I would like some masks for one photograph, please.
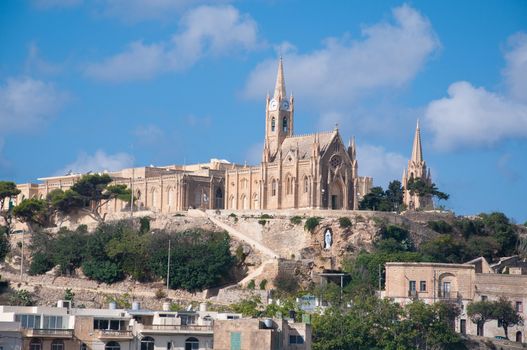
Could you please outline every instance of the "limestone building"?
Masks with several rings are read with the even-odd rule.
[[[429,168],[427,168],[426,163],[423,158],[420,130],[418,120],[413,143],[411,159],[408,162],[408,166],[406,170],[404,170],[402,178],[402,185],[404,189],[403,199],[403,203],[409,210],[422,209],[431,209],[433,206],[432,196],[419,197],[416,193],[412,194],[407,189],[408,184],[411,180],[419,178],[431,186],[432,182],[431,173]]]
[[[227,200],[225,209],[240,210],[316,208],[339,209],[357,209],[359,200],[369,191],[372,185],[372,177],[359,177],[355,141],[350,139],[348,147],[345,146],[337,127],[333,131],[302,135],[294,135],[294,97],[286,95],[286,90],[282,60],[280,59],[273,97],[267,96],[266,103],[264,145],[261,164],[257,166],[232,169],[226,172],[225,191]]]

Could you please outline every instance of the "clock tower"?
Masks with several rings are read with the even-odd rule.
[[[266,129],[263,157],[264,162],[273,161],[284,139],[293,135],[294,119],[294,99],[292,95],[288,99],[286,92],[283,68],[283,62],[281,57],[280,57],[274,94],[272,98],[267,95],[266,104]]]

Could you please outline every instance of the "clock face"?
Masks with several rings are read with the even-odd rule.
[[[289,102],[285,100],[284,100],[281,105],[281,109],[286,110],[288,110],[290,105],[289,106]]]
[[[278,106],[278,102],[274,99],[272,99],[269,104],[270,111],[271,110],[276,110]]]

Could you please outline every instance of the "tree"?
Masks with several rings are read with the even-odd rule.
[[[416,178],[411,177],[407,184],[407,189],[410,193],[412,195],[416,194],[420,197],[432,196],[437,198],[440,200],[448,200],[449,195],[443,192],[439,191],[435,183],[430,183],[418,177]]]
[[[398,211],[402,209],[403,203],[403,190],[401,182],[397,180],[396,180],[389,182],[388,188],[385,193],[387,199],[391,206],[392,211]]]
[[[17,188],[15,183],[8,181],[0,181],[0,215],[4,220],[5,225],[7,229],[6,230],[5,234],[9,235],[11,233],[12,211],[12,207],[11,198],[17,196],[21,191]],[[6,201],[10,201],[7,204],[7,209],[6,206]]]
[[[131,200],[131,190],[124,185],[117,184],[111,185],[112,179],[108,174],[89,174],[81,177],[81,179],[72,186],[70,190],[65,191],[63,194],[57,193],[51,199],[55,209],[65,214],[71,213],[73,211],[78,210],[90,216],[98,222],[104,222],[105,216],[100,214],[100,208],[113,199],[118,199],[128,202]]]
[[[508,328],[512,326],[520,324],[523,320],[521,316],[517,312],[511,304],[509,300],[503,297],[493,302],[493,311],[492,318],[498,320],[504,330],[505,336],[508,340]]]
[[[452,235],[446,234],[437,237],[422,244],[421,245],[419,251],[425,256],[428,261],[451,263],[460,263],[466,260],[465,257],[466,245],[464,241],[456,239]]]
[[[403,207],[403,190],[400,181],[395,180],[390,182],[387,190],[385,192],[381,186],[371,188],[370,192],[365,195],[359,204],[359,208],[362,210],[391,211],[400,211]]]
[[[13,216],[22,222],[26,223],[33,232],[36,226],[44,227],[48,226],[50,222],[49,209],[46,201],[41,199],[32,198],[30,199],[25,199],[13,209]]]
[[[494,315],[494,306],[492,302],[488,301],[480,301],[476,302],[468,303],[467,310],[467,314],[472,322],[476,324],[479,329],[483,330],[485,323],[489,320],[493,319]],[[478,332],[478,335],[484,335],[479,333],[481,332]]]

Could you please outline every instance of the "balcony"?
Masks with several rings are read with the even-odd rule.
[[[414,299],[418,298],[418,294],[417,290],[409,290],[408,293],[408,297],[410,298],[414,298]]]
[[[438,294],[438,298],[440,299],[447,300],[457,300],[461,298],[461,297],[458,291],[454,291],[450,290],[450,291],[443,290],[439,290]]]
[[[73,329],[23,329],[23,333],[25,337],[54,338],[65,339],[69,339],[73,337]]]
[[[213,325],[144,325],[142,332],[144,334],[160,334],[164,333],[183,334],[213,334]]]
[[[133,336],[132,331],[126,330],[95,330],[95,335],[101,340],[132,340]]]

